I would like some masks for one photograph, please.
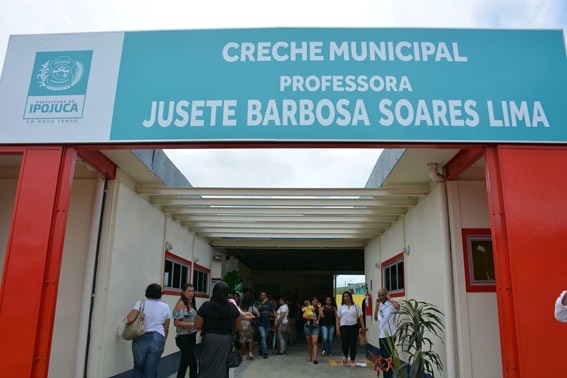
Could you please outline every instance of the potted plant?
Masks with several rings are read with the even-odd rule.
[[[395,376],[405,378],[405,373],[408,373],[409,378],[423,378],[426,373],[433,378],[435,373],[434,367],[438,370],[443,371],[443,366],[440,356],[433,350],[434,342],[431,335],[443,342],[438,333],[442,332],[444,327],[442,319],[443,313],[432,304],[414,300],[416,299],[410,299],[402,302],[400,309],[395,312],[397,328],[397,330],[394,338],[388,338],[388,350],[391,356],[391,363],[395,372]],[[407,354],[408,358],[407,362],[401,361],[398,349]]]

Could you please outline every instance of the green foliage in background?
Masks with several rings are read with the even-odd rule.
[[[231,271],[226,274],[222,280],[224,282],[228,285],[229,289],[229,293],[230,292],[238,291],[238,287],[241,285],[242,281],[237,271]]]

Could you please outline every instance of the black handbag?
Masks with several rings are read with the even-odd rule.
[[[238,331],[234,329],[232,322],[231,324],[231,331],[233,338],[231,342],[231,351],[229,352],[228,359],[228,367],[231,368],[239,367],[242,362],[242,357],[237,347],[238,343]]]
[[[239,350],[233,350],[229,353],[228,358],[228,364],[229,368],[234,368],[239,366],[242,362],[242,358]]]

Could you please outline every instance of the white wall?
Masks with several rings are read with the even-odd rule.
[[[462,378],[469,378],[500,377],[502,372],[497,306],[495,293],[467,293],[466,288],[463,247],[461,229],[466,228],[490,228],[486,183],[482,181],[457,181],[448,183],[448,189],[451,227],[453,231],[451,241],[453,253],[453,263],[456,319],[458,355],[458,369]]]
[[[93,200],[95,195],[96,179],[73,180],[66,231],[59,283],[49,368],[49,377],[74,377],[74,372],[81,311],[83,300],[83,289],[89,241],[89,234],[93,211]]]
[[[442,233],[442,216],[439,189],[435,189],[430,195],[423,199],[401,219],[389,229],[379,238],[370,243],[365,249],[365,265],[366,281],[370,289],[370,279],[372,283],[372,294],[374,303],[377,297],[377,291],[381,286],[381,269],[375,267],[376,262],[380,263],[400,253],[405,245],[410,245],[410,255],[404,255],[405,281],[405,296],[399,299],[412,299],[429,302],[437,306],[445,314],[444,299],[445,287],[441,270],[442,254],[450,251],[443,250],[441,237]],[[378,346],[377,324],[371,317],[366,317],[367,326],[370,330],[367,336],[371,345]],[[434,345],[444,364],[446,359],[444,344],[437,340]],[[446,371],[438,376],[445,377]]]
[[[206,241],[197,238],[152,206],[130,189],[131,183],[122,173],[109,190],[103,230],[103,241],[100,253],[91,340],[88,372],[89,376],[110,376],[132,369],[131,343],[121,339],[115,332],[116,326],[132,308],[137,300],[143,298],[147,285],[151,283],[163,284],[163,276],[165,253],[165,242],[170,241],[174,246],[171,252],[193,262],[195,257],[199,259],[198,264],[210,269],[213,251]],[[171,321],[170,332],[163,356],[179,351],[174,342],[175,330]],[[163,295],[162,300],[172,308],[180,297],[176,295]],[[196,304],[200,305],[205,299],[199,299]]]
[[[14,203],[17,185],[17,179],[0,179],[0,253],[0,281],[1,283],[4,267],[4,263],[8,239],[12,215],[12,210]]]
[[[165,241],[169,241],[173,244],[173,248],[170,252],[178,256],[190,261],[194,261],[193,251],[194,235],[190,233],[184,228],[180,225],[169,218],[166,218]]]
[[[486,185],[485,181],[456,181],[447,183],[449,211],[451,254],[454,293],[457,369],[458,377],[465,378],[499,377],[502,372],[496,298],[495,293],[467,293],[464,272],[464,263],[461,230],[465,228],[490,228]],[[365,250],[365,264],[366,280],[369,288],[372,280],[372,295],[374,301],[381,281],[381,271],[375,267],[375,262],[382,262],[399,253],[405,244],[410,246],[410,253],[405,259],[406,297],[401,299],[413,298],[433,303],[446,313],[443,299],[446,287],[443,281],[441,262],[444,254],[440,238],[443,234],[441,218],[441,197],[436,189],[379,238],[368,245]],[[367,323],[373,331],[369,333],[369,342],[374,345],[378,344],[375,322],[367,316]],[[439,345],[437,349],[445,362],[446,357],[443,345]]]

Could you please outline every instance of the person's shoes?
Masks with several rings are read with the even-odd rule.
[[[325,351],[322,351],[320,354],[320,356],[324,357],[325,355]]]
[[[313,360],[313,364],[318,364],[318,360]]]
[[[268,354],[266,353],[267,354],[263,354],[263,359],[267,359],[268,358]]]
[[[249,353],[248,359],[251,360],[255,359],[254,358],[254,357],[253,353]]]
[[[276,355],[279,356],[286,356],[286,353],[284,352],[277,352]]]
[[[332,357],[333,355],[330,353],[327,354],[328,357]]]

